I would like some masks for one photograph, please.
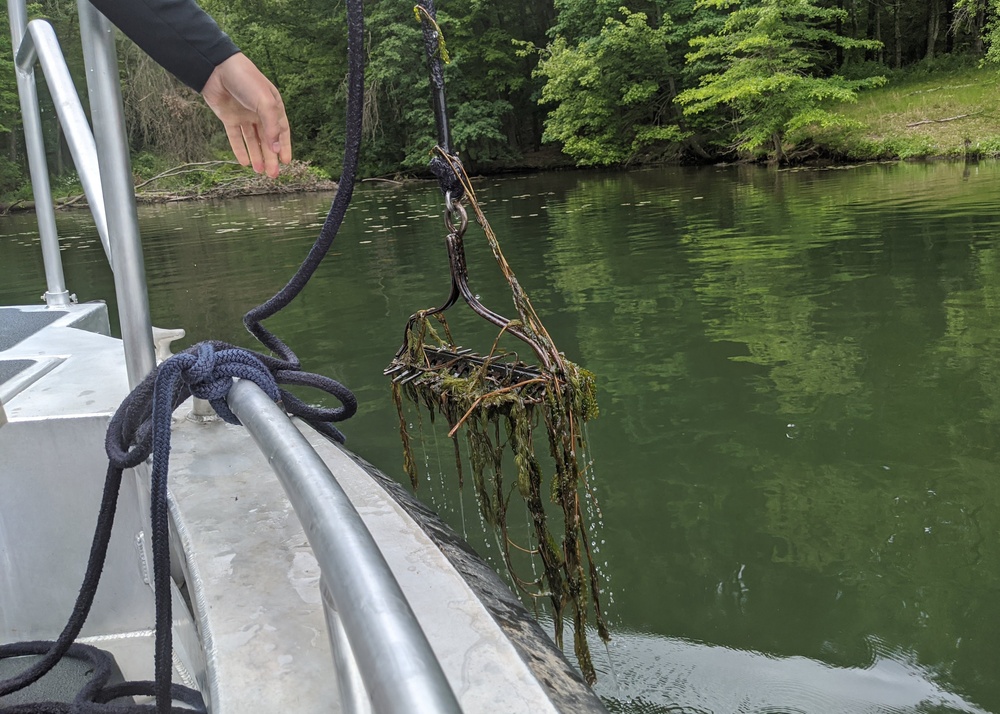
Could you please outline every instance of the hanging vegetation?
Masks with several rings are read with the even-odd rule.
[[[467,223],[463,209],[456,205],[449,219],[448,245],[453,277],[453,295],[443,307],[417,312],[408,322],[402,347],[385,373],[393,376],[393,395],[399,414],[405,468],[415,488],[419,480],[403,406],[404,398],[444,419],[454,440],[460,475],[463,463],[457,436],[464,432],[470,468],[483,518],[496,531],[506,567],[518,588],[533,598],[548,598],[554,613],[556,643],[562,647],[564,617],[573,619],[574,650],[585,677],[592,684],[596,678],[586,638],[586,624],[592,607],[600,637],[609,639],[600,604],[600,577],[592,557],[590,536],[581,501],[590,497],[582,425],[598,415],[594,375],[566,359],[556,348],[502,254],[498,241],[478,205],[471,185],[459,166],[464,191],[513,295],[519,319],[507,320],[482,306],[466,285],[463,237]],[[442,314],[460,295],[480,315],[501,328],[490,351],[483,356],[457,345]],[[517,543],[509,532],[509,507],[516,492],[530,516],[533,543]],[[510,334],[531,345],[541,365],[531,367],[497,346],[503,334]],[[512,551],[524,552],[541,562],[541,576],[525,578],[513,568]],[[535,430],[543,427],[553,467],[548,475],[536,453]],[[505,481],[503,463],[506,452],[513,456],[516,484]],[[463,218],[457,228],[450,223],[453,214]],[[546,510],[546,501],[556,505],[556,515]]]

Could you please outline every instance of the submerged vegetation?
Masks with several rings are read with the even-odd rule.
[[[599,635],[606,640],[610,637],[602,614],[600,577],[591,553],[591,539],[581,500],[591,498],[582,427],[598,413],[594,375],[565,358],[556,348],[502,254],[498,242],[477,203],[470,184],[464,188],[512,294],[519,319],[507,320],[483,307],[472,294],[462,295],[474,310],[501,328],[489,352],[483,357],[457,345],[441,312],[455,302],[464,283],[464,250],[461,243],[467,220],[448,235],[454,291],[446,307],[416,312],[407,323],[404,343],[386,373],[393,375],[393,395],[399,414],[405,469],[416,489],[418,477],[403,405],[403,398],[443,418],[454,441],[461,486],[463,461],[457,435],[464,432],[470,469],[484,521],[497,533],[503,559],[514,584],[529,597],[547,599],[553,609],[557,644],[562,645],[564,616],[573,621],[575,655],[588,682],[597,681],[586,637],[588,614],[593,610]],[[533,543],[517,543],[509,531],[511,499],[517,493],[530,518]],[[541,364],[532,367],[499,348],[499,340],[508,333],[530,345]],[[541,562],[541,576],[526,577],[515,568],[512,550],[525,553]],[[537,454],[536,429],[543,428],[551,463],[550,475]],[[514,458],[514,484],[505,479],[504,457],[507,452]],[[554,518],[545,503],[555,504],[558,513]]]

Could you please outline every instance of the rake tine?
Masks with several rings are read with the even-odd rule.
[[[422,372],[419,370],[415,370],[410,374],[402,377],[398,382],[400,384],[406,384],[413,381],[422,375]]]

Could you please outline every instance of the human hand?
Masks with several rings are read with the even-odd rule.
[[[279,163],[289,163],[292,157],[289,126],[283,103],[278,91],[274,86],[244,54],[238,52],[217,66],[200,92],[207,104],[222,122],[236,159],[243,166],[252,165],[254,171],[276,177],[279,172]]]

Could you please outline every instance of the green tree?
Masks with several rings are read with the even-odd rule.
[[[366,19],[371,37],[366,74],[366,151],[370,153],[365,163],[376,173],[381,174],[404,170],[417,170],[426,167],[435,141],[435,126],[421,29],[415,18],[412,4],[379,2],[371,6]]]
[[[563,151],[582,165],[609,165],[626,163],[640,152],[657,143],[679,141],[683,136],[670,114],[671,104],[670,79],[675,75],[667,49],[670,26],[668,17],[658,28],[650,27],[646,14],[620,7],[622,19],[608,18],[597,36],[572,47],[564,37],[557,37],[544,51],[537,73],[546,78],[540,101],[554,106],[545,123],[544,140],[562,142]]]
[[[0,155],[0,192],[7,193],[16,190],[24,181],[23,173],[17,161],[19,144],[18,139],[21,125],[20,112],[16,83],[10,33],[4,31],[0,36],[0,136],[5,144],[6,151]],[[2,18],[6,22],[6,13]]]
[[[517,56],[512,40],[542,41],[552,19],[551,0],[536,3],[528,0],[442,0],[435,5],[452,61],[445,69],[454,143],[469,166],[515,158],[524,150],[540,143],[542,112],[535,101],[540,82],[530,75],[537,59]],[[343,138],[343,78],[346,71],[343,6],[331,8],[315,0],[292,3],[276,0],[205,0],[203,4],[282,91],[292,128],[296,154],[335,171]],[[435,130],[421,29],[410,3],[371,0],[366,2],[367,60],[366,78],[364,171],[370,175],[423,170],[435,141]]]
[[[20,113],[10,33],[6,31],[0,34],[0,134],[9,134],[20,125]],[[2,14],[3,24],[7,24],[6,12]]]
[[[220,25],[271,80],[281,92],[293,133],[293,146],[296,156],[312,161],[334,173],[339,170],[344,136],[344,110],[346,62],[346,11],[344,5],[331,5],[315,0],[300,0],[294,3],[281,0],[201,0],[201,4],[218,20]]]
[[[973,53],[978,56],[984,56],[987,62],[1000,62],[1000,0],[958,0],[955,4],[955,14],[954,29],[959,30],[967,30],[973,37]]]
[[[517,51],[516,43],[538,43],[543,41],[552,18],[551,2],[532,2],[528,0],[466,0],[462,2],[442,3],[442,12],[452,60],[446,71],[453,118],[453,138],[465,161],[473,166],[517,158],[540,143],[544,112],[536,103],[542,80],[531,76],[538,58]]]
[[[831,27],[848,16],[842,9],[820,7],[810,0],[761,0],[758,4],[742,6],[739,0],[701,0],[699,7],[714,9],[734,7],[719,33],[692,39],[694,52],[688,55],[688,63],[720,59],[724,69],[703,75],[698,86],[684,91],[676,98],[689,116],[709,112],[728,111],[737,125],[736,148],[754,154],[764,150],[774,162],[781,163],[785,158],[784,144],[788,133],[809,124],[829,126],[847,121],[824,107],[831,102],[854,102],[859,89],[884,83],[882,76],[850,81],[838,75],[823,76],[822,69],[831,63],[831,55],[836,49],[877,48],[879,43],[871,40],[850,39],[837,34]]]
[[[552,37],[562,37],[572,44],[599,35],[604,25],[606,19],[612,16],[621,4],[621,0],[554,0],[554,6],[556,13],[556,18],[550,30]]]

